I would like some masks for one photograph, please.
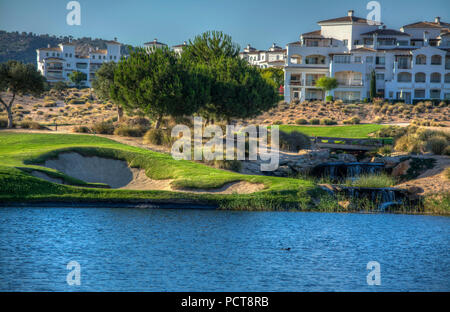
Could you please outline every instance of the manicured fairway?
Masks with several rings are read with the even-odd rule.
[[[213,168],[197,162],[181,160],[175,160],[169,155],[126,145],[104,138],[87,135],[55,134],[22,134],[0,131],[0,200],[105,200],[156,199],[160,200],[179,199],[187,199],[199,201],[214,202],[221,200],[221,204],[231,200],[238,200],[243,205],[257,205],[253,209],[272,209],[266,206],[276,203],[309,203],[311,199],[310,191],[317,192],[317,188],[312,182],[299,179],[244,175],[237,173]],[[125,160],[133,167],[145,169],[148,177],[155,179],[173,179],[172,185],[176,188],[200,188],[204,189],[220,187],[227,183],[238,181],[245,181],[264,184],[265,189],[254,194],[238,195],[195,194],[166,191],[139,191],[108,189],[96,189],[84,187],[55,184],[31,176],[28,172],[32,170],[42,171],[49,175],[60,178],[68,182],[74,181],[58,171],[37,165],[47,159],[54,157],[59,153],[70,151],[76,152],[86,156],[97,156]],[[82,182],[76,185],[88,186]]]
[[[285,132],[290,133],[294,131],[300,132],[310,136],[334,137],[351,138],[367,138],[369,134],[379,130],[385,126],[374,124],[364,124],[362,125],[357,125],[335,126],[306,126],[284,125],[280,125],[280,130]]]

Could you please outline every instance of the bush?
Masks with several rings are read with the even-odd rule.
[[[0,118],[0,128],[6,128],[8,124],[8,119],[4,118]]]
[[[242,168],[242,164],[241,161],[237,160],[214,160],[214,165],[216,168],[228,170],[236,172],[240,172]]]
[[[68,103],[68,104],[73,105],[78,105],[85,104],[86,102],[85,100],[79,99],[71,99]]]
[[[30,121],[24,121],[20,123],[20,127],[24,129],[34,129],[36,130],[45,129],[45,127],[36,122]]]
[[[390,187],[396,184],[396,182],[394,178],[393,177],[386,174],[378,174],[374,175],[363,175],[357,178],[356,180],[352,179],[347,179],[345,184],[348,186],[366,188],[381,188]]]
[[[91,131],[89,127],[85,126],[78,126],[74,127],[72,131],[78,133],[90,133]]]
[[[444,175],[448,181],[449,179],[450,181],[450,167],[449,167],[445,169],[444,171]]]
[[[328,118],[323,118],[325,119],[321,119],[320,122],[321,125],[336,125],[337,123],[337,122]]]
[[[145,133],[144,138],[144,143],[158,145],[171,146],[174,141],[175,138],[172,138],[169,131],[161,129],[150,129]]]
[[[332,95],[328,95],[327,97],[326,95],[326,102],[332,102],[333,100],[333,96]]]
[[[350,118],[346,120],[343,121],[344,124],[358,124],[360,123],[360,119],[357,117],[353,117],[351,118]]]
[[[280,149],[293,152],[297,152],[300,150],[310,148],[311,144],[311,142],[310,137],[302,133],[295,131],[288,133],[281,131],[280,130],[279,137]]]
[[[46,107],[56,107],[57,105],[56,101],[52,100],[47,100],[49,101],[44,102],[43,106]]]
[[[384,146],[380,148],[379,147],[378,154],[384,155],[382,156],[387,156],[391,155],[393,151],[391,146],[387,145]]]
[[[308,124],[308,121],[305,119],[302,118],[300,119],[295,120],[295,123],[298,125],[303,125]]]
[[[92,130],[94,133],[103,134],[113,134],[114,132],[114,126],[111,122],[107,122],[103,121],[103,122],[96,123],[92,126]]]
[[[372,122],[377,124],[381,124],[383,122],[383,118],[378,116],[374,118]]]
[[[135,118],[131,118],[126,121],[126,124],[131,127],[136,127],[138,126],[144,128],[150,128],[151,124],[151,123],[147,118],[143,117],[133,117]]]
[[[311,125],[319,125],[320,124],[320,120],[318,119],[314,119],[316,118],[310,120]]]
[[[131,127],[133,126],[124,125],[120,125],[119,127],[114,130],[114,134],[117,135],[121,136],[134,137],[142,137],[146,131],[147,129],[144,128],[139,126]]]
[[[447,146],[444,151],[443,154],[443,155],[450,156],[450,146]]]
[[[429,139],[426,144],[426,150],[432,152],[436,155],[442,155],[447,147],[449,146],[447,139],[443,137],[436,136]]]
[[[273,125],[281,125],[284,123],[280,120],[276,120],[278,121],[273,122]]]

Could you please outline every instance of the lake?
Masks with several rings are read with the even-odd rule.
[[[0,208],[0,291],[450,291],[450,218],[446,217],[383,214],[354,214],[275,212],[241,212],[206,210],[186,210],[118,208]],[[366,278],[368,273],[367,264],[370,260],[380,262],[381,285],[368,286]],[[65,279],[70,270],[65,267],[71,260],[80,263],[81,286],[69,286]]]

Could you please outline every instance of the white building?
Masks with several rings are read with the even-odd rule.
[[[163,43],[157,41],[157,38],[153,39],[155,40],[145,43],[144,42],[144,46],[147,50],[149,52],[153,51],[155,49],[166,47],[167,47],[167,44]]]
[[[184,40],[183,44],[176,45],[172,47],[173,51],[178,55],[181,55],[185,48],[186,48],[187,44],[186,40],[185,42]]]
[[[415,100],[434,99],[450,99],[450,24],[442,22],[437,18],[432,22],[420,22],[403,26],[400,31],[387,28],[381,24],[376,24],[363,18],[355,17],[353,11],[349,11],[347,16],[318,22],[320,29],[315,31],[302,34],[299,41],[287,44],[287,58],[285,68],[285,100],[289,102],[293,100],[323,100],[325,93],[315,86],[315,81],[322,76],[336,77],[340,86],[330,93],[336,99],[347,101],[359,101],[369,97],[371,74],[375,71],[378,96],[391,100],[403,100],[407,103],[411,103]]]
[[[58,47],[50,47],[37,49],[37,61],[38,69],[46,78],[48,82],[53,83],[60,81],[68,81],[68,77],[71,72],[76,71],[85,73],[87,78],[83,85],[90,87],[92,82],[95,77],[95,73],[104,62],[118,62],[121,56],[120,50],[121,44],[115,40],[106,42],[107,49],[102,49],[90,50],[89,55],[83,56],[77,55],[75,50],[76,46],[75,44],[70,42],[58,44]]]
[[[240,57],[248,61],[252,65],[257,66],[261,68],[265,68],[274,67],[283,68],[285,64],[286,54],[286,50],[280,47],[274,43],[268,50],[258,50],[253,48],[249,43],[242,53],[240,51]]]

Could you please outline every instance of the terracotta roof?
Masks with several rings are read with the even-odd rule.
[[[414,23],[406,25],[405,25],[401,28],[440,28],[449,27],[450,25],[449,23],[442,22],[438,23],[432,22],[423,21]]]
[[[112,40],[110,41],[105,41],[106,44],[113,44],[120,45],[122,44],[116,41]]]
[[[144,45],[158,44],[156,45],[167,45],[164,43],[159,42],[155,40],[150,42],[144,43]]]
[[[295,44],[301,44],[301,41],[298,41],[294,42],[288,43],[288,45]]]
[[[89,53],[91,54],[107,54],[107,49],[101,49],[97,50],[94,50]]]
[[[318,24],[325,23],[368,23],[368,22],[376,24],[381,24],[383,23],[378,23],[372,20],[370,21],[366,19],[354,16],[346,16],[344,17],[343,17],[319,21]]]
[[[323,38],[323,36],[321,34],[321,30],[317,30],[315,31],[310,32],[306,33],[304,33],[300,36],[305,37],[316,37]]]
[[[378,29],[376,30],[361,34],[361,36],[369,36],[375,34],[383,36],[409,36],[411,35],[400,31],[399,31],[392,29]]]

